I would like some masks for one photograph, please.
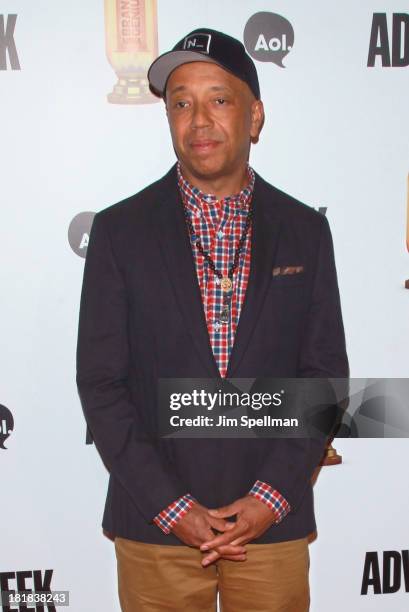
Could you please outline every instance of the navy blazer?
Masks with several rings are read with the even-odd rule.
[[[174,534],[165,535],[152,521],[153,517],[178,497],[189,492],[207,507],[213,508],[230,503],[247,493],[257,478],[268,483],[285,496],[293,509],[280,524],[271,526],[255,543],[277,542],[305,537],[315,529],[311,475],[323,456],[325,439],[165,439],[157,436],[157,379],[162,378],[220,378],[209,340],[203,306],[174,166],[165,176],[136,195],[96,213],[92,226],[84,271],[80,309],[77,354],[77,383],[84,413],[96,445],[110,475],[102,527],[112,535],[151,543],[177,545],[183,544]],[[256,173],[253,201],[254,210],[249,281],[227,370],[227,378],[278,377],[348,377],[348,365],[331,235],[327,218],[267,183]],[[302,272],[290,275],[273,274],[273,269],[284,266],[302,267]]]

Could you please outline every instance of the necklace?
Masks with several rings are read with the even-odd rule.
[[[253,213],[252,204],[252,200],[250,200],[250,204],[242,234],[236,246],[233,262],[229,268],[227,276],[223,276],[221,272],[217,269],[211,256],[204,249],[199,238],[195,234],[193,226],[187,207],[184,205],[184,212],[188,227],[191,241],[195,243],[198,250],[205,260],[212,271],[220,281],[220,285],[223,293],[223,306],[217,320],[220,323],[227,323],[229,320],[231,303],[233,291],[233,277],[238,265],[240,255],[244,247],[244,245],[251,222]]]

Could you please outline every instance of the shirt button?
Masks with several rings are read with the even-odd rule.
[[[219,239],[223,238],[224,234],[224,233],[223,231],[219,231],[218,234],[217,233]]]

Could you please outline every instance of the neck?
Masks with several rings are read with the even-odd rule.
[[[234,174],[227,176],[210,176],[210,177],[193,174],[181,163],[180,165],[182,174],[183,176],[192,186],[197,188],[204,193],[215,195],[218,200],[237,194],[248,185],[247,164],[237,170]]]

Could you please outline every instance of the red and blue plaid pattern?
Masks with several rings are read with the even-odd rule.
[[[276,525],[283,520],[290,510],[290,506],[286,499],[276,490],[271,487],[267,484],[259,480],[257,480],[248,494],[255,497],[266,504],[270,509],[274,511],[277,516],[275,523]]]
[[[226,277],[233,261],[236,248],[243,232],[254,187],[255,173],[248,165],[248,186],[236,195],[217,200],[216,196],[205,194],[185,180],[178,165],[178,181],[183,203],[189,214],[196,236],[200,238],[203,248],[212,258],[217,269]],[[209,267],[207,263],[194,244],[192,246],[196,269],[203,302],[210,341],[215,359],[222,377],[225,376],[249,276],[250,266],[251,225],[250,227],[239,260],[237,268],[233,276],[233,290],[230,321],[219,324],[218,319],[223,307],[223,294],[219,279]]]
[[[247,166],[248,186],[236,195],[217,200],[216,196],[205,194],[195,187],[191,186],[182,174],[179,162],[177,166],[179,187],[184,205],[190,216],[194,231],[192,247],[197,275],[202,297],[210,342],[221,376],[225,377],[250,271],[251,237],[251,225],[247,234],[236,271],[233,276],[233,291],[230,320],[225,323],[219,323],[218,318],[223,306],[223,293],[220,286],[220,282],[194,244],[194,239],[199,238],[205,251],[210,254],[217,269],[226,277],[233,261],[236,247],[243,231],[254,188],[255,175],[251,167]],[[290,510],[288,502],[274,489],[267,484],[257,480],[249,493],[270,507],[276,513],[279,523]],[[188,493],[174,502],[155,517],[153,520],[165,533],[169,533],[171,529],[196,501]]]
[[[155,517],[154,521],[162,530],[165,534],[169,534],[172,528],[177,522],[180,519],[184,516],[196,501],[190,494],[186,494],[172,503]]]

